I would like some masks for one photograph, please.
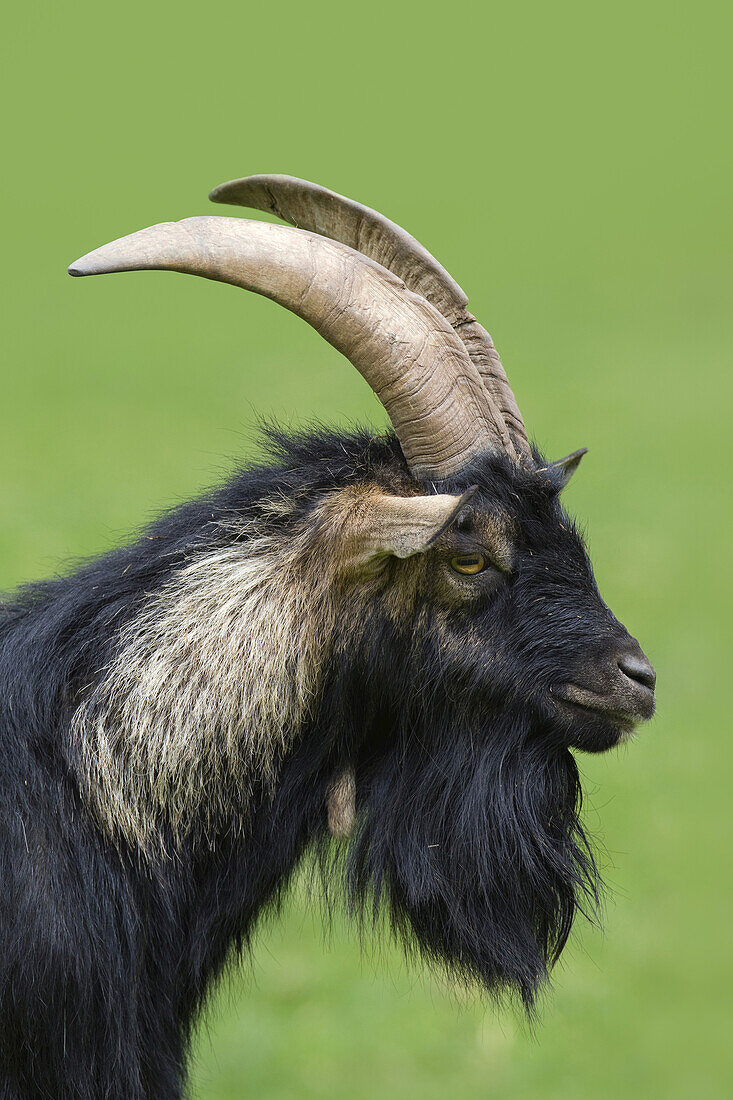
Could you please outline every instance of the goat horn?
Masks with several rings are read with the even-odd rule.
[[[68,273],[78,276],[141,269],[168,269],[229,283],[267,296],[302,317],[357,368],[383,404],[391,420],[410,470],[417,478],[440,479],[456,473],[480,452],[495,449],[501,444],[500,416],[488,401],[480,377],[461,342],[443,316],[423,298],[409,291],[402,281],[377,263],[344,245],[309,232],[261,222],[219,217],[199,217],[156,225],[103,246],[73,263]]]
[[[212,202],[231,204],[270,212],[292,225],[341,242],[371,258],[399,276],[410,290],[423,296],[443,314],[461,338],[506,426],[510,441],[507,449],[526,454],[529,450],[526,428],[492,338],[467,309],[468,298],[460,286],[423,245],[401,227],[374,210],[323,187],[291,176],[274,174],[252,176],[224,183],[210,192]]]

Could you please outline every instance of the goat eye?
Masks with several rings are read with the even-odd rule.
[[[477,554],[473,555],[462,555],[452,557],[450,563],[452,569],[456,572],[465,575],[475,575],[483,571],[486,565],[486,560],[482,555]]]

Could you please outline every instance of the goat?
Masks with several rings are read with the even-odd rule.
[[[356,366],[385,406],[394,431],[268,433],[269,459],[156,521],[139,538],[56,579],[23,588],[3,604],[0,625],[1,844],[0,1093],[3,1099],[168,1100],[182,1096],[191,1032],[204,998],[229,958],[246,947],[259,914],[279,901],[306,850],[317,851],[361,919],[384,914],[394,934],[450,973],[495,995],[518,993],[528,1009],[567,939],[576,912],[594,908],[600,882],[580,817],[580,784],[572,749],[598,752],[622,742],[654,709],[655,673],[638,645],[602,602],[582,539],[558,499],[584,451],[550,463],[532,446],[491,338],[470,313],[460,286],[414,238],[375,211],[291,176],[266,176],[225,183],[211,198],[275,213],[289,225],[208,216],[159,225],[106,245],[71,265],[72,276],[162,267],[231,283],[268,296],[305,319]]]

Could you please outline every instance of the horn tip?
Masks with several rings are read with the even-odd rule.
[[[72,263],[67,270],[69,275],[73,277],[83,277],[94,273],[94,272],[89,264],[85,262],[86,257],[82,257]]]
[[[114,252],[109,245],[103,247],[73,262],[67,269],[69,275],[76,278],[138,269],[144,267],[141,262],[136,263],[126,262],[124,256]]]
[[[208,198],[212,203],[227,204],[237,201],[238,194],[244,187],[248,183],[248,179],[239,179],[225,182],[213,188],[209,193]]]
[[[215,203],[247,206],[251,203],[255,208],[269,209],[274,212],[271,206],[271,199],[265,207],[261,206],[263,188],[266,196],[268,187],[286,188],[292,184],[309,188],[315,186],[295,177],[283,174],[256,174],[227,181],[217,186],[210,191],[208,197],[211,202]]]

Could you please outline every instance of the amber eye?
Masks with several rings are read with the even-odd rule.
[[[457,572],[464,575],[474,575],[479,573],[485,568],[486,562],[485,558],[478,553],[473,555],[462,555],[452,557],[450,563],[452,569]]]

